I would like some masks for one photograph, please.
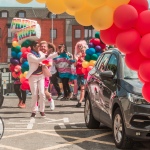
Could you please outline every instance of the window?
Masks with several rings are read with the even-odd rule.
[[[2,36],[2,31],[0,27],[0,39]]]
[[[53,17],[53,19],[58,17],[57,16],[57,15],[50,12],[49,12],[47,16],[49,16],[47,17],[52,19]]]
[[[114,76],[118,77],[117,76],[117,59],[115,55],[113,54],[110,59],[106,68],[106,70],[109,70],[113,72]]]
[[[52,30],[51,28],[50,33],[50,38],[52,39],[56,39],[57,37],[57,30],[55,29]]]
[[[1,14],[2,19],[3,18],[7,18],[8,16],[8,12],[6,11],[2,11]]]
[[[105,70],[106,66],[108,61],[111,54],[105,54],[98,65],[97,63],[97,67],[99,64],[99,68],[98,66],[100,72],[106,71]]]
[[[8,32],[8,38],[11,38],[12,37],[11,30],[9,27]]]
[[[75,30],[75,38],[81,38],[81,30]]]
[[[24,11],[18,11],[17,13],[17,17],[22,18],[26,18],[26,12]]]

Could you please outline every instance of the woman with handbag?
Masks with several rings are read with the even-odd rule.
[[[52,52],[48,51],[46,55],[43,52],[39,51],[39,46],[38,42],[34,41],[32,41],[30,46],[31,48],[31,52],[27,54],[27,59],[29,63],[29,70],[26,76],[26,77],[29,81],[29,83],[32,95],[32,99],[31,106],[32,112],[31,117],[35,117],[36,115],[37,101],[39,96],[40,113],[42,117],[45,117],[45,112],[44,114],[45,106],[45,92],[44,85],[45,77],[43,73],[42,68],[41,62],[46,59],[49,58],[53,58],[59,55],[57,53],[49,54]]]

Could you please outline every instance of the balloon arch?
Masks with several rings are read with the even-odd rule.
[[[96,30],[100,31],[100,38],[104,43],[112,45],[116,45],[120,51],[126,54],[125,59],[127,66],[133,70],[137,71],[139,78],[144,84],[142,89],[142,93],[145,99],[150,103],[150,70],[148,69],[150,65],[150,24],[150,10],[148,10],[148,0],[35,0],[40,3],[45,3],[49,11],[50,11],[56,14],[60,14],[65,12],[71,15],[73,15],[78,23],[84,26],[88,26],[92,25]],[[32,2],[32,0],[15,0],[18,2],[24,4]]]

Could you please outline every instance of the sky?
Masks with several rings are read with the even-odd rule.
[[[34,7],[32,6],[37,7],[45,7],[45,5],[40,3],[36,2],[36,0],[31,0],[33,1],[27,4],[23,4],[19,3],[15,0],[0,0],[0,7]],[[150,0],[148,0],[148,1],[150,5]]]

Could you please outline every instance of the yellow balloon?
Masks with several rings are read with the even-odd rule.
[[[107,3],[107,4],[115,9],[119,6],[123,4],[128,4],[130,0],[108,0]]]
[[[23,75],[23,77],[27,77],[26,76],[28,72],[26,70]]]
[[[104,5],[104,6],[96,8],[97,9],[93,9],[95,10],[93,11],[91,16],[92,26],[98,30],[103,30],[107,29],[112,26],[113,22],[113,16],[114,12],[113,8],[109,7],[111,6]]]
[[[92,24],[91,17],[92,12],[94,9],[94,8],[90,6],[90,5],[86,3],[83,8],[82,8],[78,11],[76,11],[75,16],[76,21],[80,24],[84,26],[90,26]]]
[[[18,2],[24,4],[30,3],[32,0],[15,0]]]
[[[13,41],[12,44],[13,47],[19,46],[19,43],[17,41]]]
[[[104,5],[107,1],[108,0],[87,0],[85,1],[91,5],[99,7],[100,6]]]
[[[96,62],[97,61],[92,60],[89,62],[89,66],[94,66]]]
[[[21,73],[20,76],[20,78],[23,78],[24,76],[25,75]]]
[[[37,2],[42,3],[46,3],[46,0],[36,0]]]
[[[73,16],[75,15],[75,11],[72,11],[68,9],[67,8],[66,13]]]
[[[72,11],[76,11],[80,9],[80,7],[81,9],[84,4],[85,0],[64,0],[64,4],[66,5],[67,9],[71,10]]]
[[[85,61],[82,62],[82,67],[85,68],[87,68],[89,66],[89,62]]]
[[[56,14],[60,14],[66,11],[66,5],[64,4],[64,0],[47,0],[46,3],[46,5],[49,11],[55,13]]]

